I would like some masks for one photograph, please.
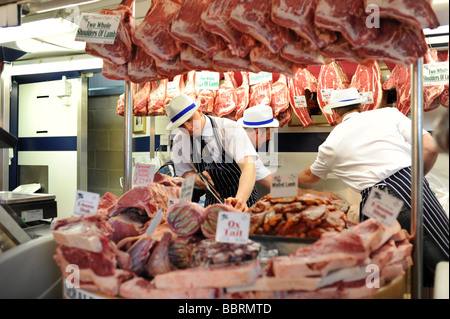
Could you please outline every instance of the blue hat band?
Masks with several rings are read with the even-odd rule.
[[[188,112],[193,109],[196,105],[197,104],[193,103],[187,107],[183,110],[173,117],[171,118],[171,122],[174,123],[176,121]]]
[[[243,121],[243,124],[248,125],[257,126],[259,125],[263,125],[271,123],[275,120],[272,117],[272,119],[264,121],[257,122],[253,122]]]
[[[354,99],[341,100],[338,102],[345,102],[357,100],[357,98],[352,98]]]

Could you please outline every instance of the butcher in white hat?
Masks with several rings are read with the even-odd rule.
[[[326,180],[330,173],[335,175],[356,192],[361,194],[360,215],[361,221],[368,218],[364,213],[366,208],[365,204],[371,192],[375,189],[400,199],[403,204],[397,219],[403,229],[410,230],[411,210],[411,158],[412,124],[410,119],[399,111],[396,107],[387,107],[361,112],[360,105],[366,101],[360,98],[358,91],[354,88],[335,91],[331,94],[330,104],[324,108],[324,112],[332,112],[338,124],[319,147],[317,157],[314,163],[299,174],[298,184],[307,185],[315,183],[322,179]],[[423,188],[424,254],[424,286],[433,287],[435,269],[438,262],[449,260],[449,218],[442,206],[439,202],[425,177],[422,184]],[[423,168],[424,176],[431,170],[437,160],[438,154],[433,136],[423,129]]]
[[[273,112],[271,107],[266,105],[256,105],[245,110],[242,117],[237,121],[245,130],[253,145],[256,149],[260,148],[263,144],[270,140],[274,129],[279,127],[279,121],[273,117]],[[270,189],[271,178],[272,174],[268,168],[267,169],[259,158],[255,163],[256,175],[256,181],[267,188]]]
[[[255,185],[255,162],[258,156],[249,138],[242,127],[237,123],[229,119],[210,116],[203,114],[198,105],[188,95],[182,94],[173,98],[166,108],[166,112],[169,119],[169,123],[166,128],[168,131],[178,129],[178,133],[174,136],[172,157],[177,175],[186,178],[195,173],[196,179],[196,185],[204,189],[206,185],[197,173],[202,173],[214,187],[219,194],[223,201],[242,211],[254,204],[258,199],[258,194]],[[217,198],[210,192],[206,192],[205,207],[218,202]]]

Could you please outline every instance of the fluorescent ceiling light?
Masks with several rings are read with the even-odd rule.
[[[78,6],[91,3],[97,2],[100,0],[73,0],[69,1],[65,0],[60,0],[38,1],[36,2],[32,1],[27,4],[27,0],[23,1],[23,6],[31,13],[42,13],[66,8],[71,7]]]

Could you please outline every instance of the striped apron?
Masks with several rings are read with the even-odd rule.
[[[425,177],[423,180],[423,223],[424,231],[423,236],[425,276],[432,282],[436,264],[440,261],[449,261],[449,220],[442,206],[437,199],[430,187],[428,182]],[[406,167],[387,178],[361,192],[362,200],[360,207],[360,222],[368,218],[368,217],[362,214],[362,210],[369,195],[370,191],[373,187],[384,191],[402,200],[404,205],[397,219],[403,228],[410,232],[411,208],[411,167]]]
[[[198,147],[191,136],[191,142],[193,153],[193,164],[199,172],[207,171],[213,180],[215,189],[216,189],[224,200],[229,197],[235,197],[238,190],[241,171],[238,165],[231,156],[227,154],[219,137],[216,124],[213,118],[205,115],[211,122],[213,130],[214,137],[217,144],[222,150],[220,160],[215,162],[208,152],[202,137],[201,142],[201,150],[198,150]],[[258,193],[255,185],[250,197],[247,202],[248,207],[252,206],[258,199]],[[213,195],[206,191],[205,207],[218,202]]]

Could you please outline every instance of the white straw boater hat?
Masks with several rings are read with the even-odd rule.
[[[346,106],[356,104],[365,103],[367,100],[361,97],[357,89],[355,88],[350,88],[342,90],[334,90],[331,94],[330,103],[324,107],[323,112],[328,114],[332,114],[332,109]]]
[[[244,110],[243,117],[238,120],[238,122],[241,126],[249,128],[277,127],[279,127],[279,121],[273,118],[273,112],[271,107],[266,105],[257,105]]]
[[[166,112],[168,117],[170,121],[168,125],[166,126],[166,130],[170,131],[178,127],[190,118],[199,107],[192,98],[184,94],[180,94],[172,99],[166,107]]]

